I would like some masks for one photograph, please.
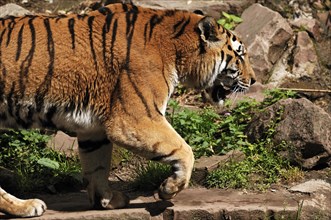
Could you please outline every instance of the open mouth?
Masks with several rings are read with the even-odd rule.
[[[233,92],[233,90],[224,86],[221,84],[214,86],[211,88],[207,89],[207,91],[209,94],[209,95],[213,101],[214,102],[218,103],[219,102],[226,99],[227,96]]]

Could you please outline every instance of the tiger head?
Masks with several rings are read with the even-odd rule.
[[[217,23],[216,20],[210,17],[203,17],[197,24],[196,32],[200,35],[199,52],[199,56],[200,56],[196,62],[200,64],[200,68],[195,68],[199,71],[198,75],[199,82],[191,82],[199,85],[197,87],[204,89],[208,99],[215,103],[221,104],[227,95],[233,92],[245,93],[249,88],[256,81],[254,72],[250,64],[246,48],[240,39],[231,32],[227,30]]]

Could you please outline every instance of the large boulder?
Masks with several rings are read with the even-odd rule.
[[[248,126],[246,134],[247,133],[249,140],[254,142],[264,137],[266,131],[270,128],[275,127],[273,138],[274,143],[279,144],[285,141],[288,148],[281,153],[292,162],[306,169],[322,167],[331,165],[331,116],[321,108],[304,98],[300,99],[290,99],[282,100],[268,107],[263,111],[256,114],[252,121]]]
[[[10,3],[0,7],[0,18],[8,16],[17,16],[30,15],[31,13],[31,12],[27,10],[22,7],[15,4]]]
[[[239,34],[246,45],[247,46],[252,66],[259,80],[263,83],[267,81],[269,77],[268,74],[272,67],[279,59],[282,55],[287,45],[288,40],[292,37],[293,31],[287,21],[277,12],[271,10],[259,4],[254,4],[246,9],[241,16],[244,21],[236,27],[235,32]]]
[[[201,10],[205,14],[213,17],[219,19],[222,11],[231,13],[236,14],[241,14],[245,8],[246,8],[255,1],[253,0],[230,1],[201,1],[179,0],[174,1],[154,0],[153,1],[147,0],[132,0],[136,5],[140,5],[148,7],[159,8],[175,9],[186,10],[190,11]]]

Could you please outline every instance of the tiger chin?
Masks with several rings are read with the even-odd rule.
[[[170,199],[188,186],[194,162],[193,150],[176,132],[165,118],[166,105],[174,89],[178,83],[201,90],[211,90],[225,85],[235,92],[246,91],[255,79],[244,45],[234,34],[226,30],[210,17],[179,10],[158,10],[140,7],[130,4],[114,4],[103,7],[86,15],[70,15],[55,17],[36,15],[20,17],[10,17],[0,20],[0,126],[8,128],[48,128],[77,134],[84,182],[87,186],[88,196],[91,203],[95,208],[110,209],[123,208],[129,204],[129,199],[123,193],[111,190],[108,185],[108,179],[113,144],[130,150],[146,158],[171,165],[174,173],[162,183],[158,191],[159,197],[163,199]],[[24,217],[41,216],[46,209],[46,204],[39,199],[21,200],[9,194],[5,190],[0,188],[0,210],[11,215]]]

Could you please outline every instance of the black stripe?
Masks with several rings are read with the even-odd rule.
[[[200,36],[199,41],[199,55],[205,54],[206,52],[206,48],[205,43],[201,38]]]
[[[85,18],[86,17],[89,15],[85,14],[77,14],[77,18],[80,20],[84,20]]]
[[[227,69],[227,67],[230,62],[233,58],[234,57],[228,54],[226,56],[226,65],[224,69]]]
[[[56,24],[59,20],[67,17],[67,15],[62,14],[60,15],[56,15],[56,17],[52,17],[50,17],[54,19],[55,18],[55,22]]]
[[[6,47],[9,45],[11,38],[11,34],[14,27],[16,23],[14,19],[14,17],[9,18],[11,19],[11,21],[8,25],[8,30],[9,30],[7,34],[7,38]]]
[[[85,153],[89,153],[99,149],[103,146],[106,145],[110,144],[110,142],[106,137],[105,139],[98,141],[86,140],[88,141],[78,141],[78,143],[79,149],[83,150]]]
[[[163,160],[174,155],[178,150],[179,149],[175,149],[173,150],[168,154],[159,156],[157,156],[155,157],[150,160],[157,161],[165,161]]]
[[[173,27],[173,33],[177,32],[177,28],[181,25],[182,25],[183,22],[184,24],[185,18],[182,18],[181,20],[176,23]]]
[[[105,7],[101,7],[97,10],[102,14],[105,15],[111,13],[111,10],[109,8]]]
[[[90,89],[86,88],[85,95],[83,99],[82,105],[83,103],[83,108],[86,108],[88,106],[90,99],[90,95],[89,90]]]
[[[74,28],[75,24],[75,20],[76,19],[72,18],[68,20],[68,26],[71,37],[72,43],[72,49],[75,49],[75,32]]]
[[[147,31],[149,23],[148,22],[145,24],[144,33],[144,45],[146,45],[147,41]]]
[[[113,17],[113,13],[112,15],[110,9],[109,12],[111,14],[107,14],[106,19],[105,26],[106,24],[106,32],[108,33],[110,30],[110,25]]]
[[[164,66],[163,64],[162,75],[164,80],[167,87],[168,97],[171,95],[170,92],[170,87],[167,80],[166,76],[165,75]]]
[[[67,105],[66,107],[65,105],[65,112],[70,113],[71,113],[76,109],[76,105],[74,100],[70,100],[68,104]]]
[[[28,54],[21,64],[20,67],[20,74],[19,87],[21,95],[21,97],[23,97],[25,93],[25,89],[26,85],[27,77],[32,61],[35,50],[36,42],[36,37],[35,28],[33,24],[33,20],[37,17],[31,17],[28,22],[29,27],[31,35],[31,47],[28,53]]]
[[[52,78],[53,77],[54,67],[54,58],[55,54],[54,43],[51,29],[50,25],[49,20],[47,17],[45,20],[44,18],[44,25],[47,32],[47,48],[49,56],[49,60],[48,71],[45,77],[44,81],[37,90],[36,93],[35,98],[37,109],[35,109],[39,112],[40,112],[43,106],[45,97],[50,87]]]
[[[154,103],[154,107],[156,111],[157,112],[162,116],[164,116],[162,112],[160,110],[155,102]]]
[[[27,56],[23,62],[22,63],[20,69],[21,69],[21,73],[25,76],[28,74],[29,68],[31,65],[32,59],[35,51],[36,41],[36,37],[35,28],[33,24],[33,19],[34,21],[35,17],[31,17],[28,22],[30,30],[31,36],[31,47]],[[28,62],[27,63],[27,64],[24,63]],[[22,78],[22,77],[23,76],[19,77]]]
[[[128,71],[129,74],[130,72],[130,66],[129,68],[130,63],[130,59],[131,45],[134,31],[135,27],[135,23],[137,19],[138,15],[138,11],[136,7],[137,6],[133,6],[133,9],[126,13],[126,28],[127,46],[127,50],[125,66]]]
[[[186,27],[190,22],[190,17],[189,19],[185,21],[185,22],[181,27],[179,31],[178,31],[174,37],[175,38],[179,38],[184,32]]]
[[[22,35],[24,27],[24,24],[23,24],[20,29],[19,34],[18,32],[17,46],[17,50],[16,54],[15,61],[19,61],[18,60],[20,57],[22,46]]]
[[[12,116],[14,115],[13,112],[13,97],[15,90],[15,82],[12,82],[11,88],[10,91],[7,96],[7,106],[9,114]]]
[[[157,24],[160,24],[163,20],[163,16],[159,17],[158,15],[153,15],[151,19],[150,20],[150,27],[149,40],[151,39],[153,32],[153,30]]]
[[[95,68],[98,74],[99,70],[98,72],[98,67],[97,62],[96,55],[94,47],[93,38],[93,22],[95,18],[94,16],[90,16],[88,19],[89,33],[89,39],[90,45],[92,56],[94,62]]]
[[[56,125],[52,122],[54,116],[57,111],[57,107],[55,106],[51,106],[51,107],[47,109],[47,113],[45,115],[45,119],[43,120],[44,119],[39,119],[43,127],[46,128],[56,129]]]
[[[1,50],[2,46],[2,43],[3,37],[7,29],[5,29],[1,32],[0,39],[0,69],[1,67],[4,71],[5,68],[2,62],[2,48]]]
[[[148,117],[151,118],[151,112],[147,102],[145,98],[142,93],[141,93],[139,89],[135,83],[132,79],[130,74],[128,74],[129,80],[133,87],[136,93],[140,99],[145,108],[146,112]]]
[[[128,10],[128,6],[126,4],[122,4],[122,8],[124,12],[127,12]]]
[[[102,30],[102,39],[103,55],[104,65],[107,70],[109,69],[109,63],[107,62],[106,51],[106,36],[110,29],[111,19],[112,21],[112,14],[108,14],[106,17],[106,20]]]
[[[112,30],[114,31],[112,31],[113,35],[112,33],[111,45],[110,49],[111,59],[110,64],[111,68],[113,68],[114,54],[114,49],[116,38],[118,25],[118,21],[117,18],[114,22],[114,25]]]
[[[4,66],[2,69],[2,76],[0,80],[0,102],[3,102],[4,101],[4,97],[6,84],[5,81],[6,83],[6,78],[7,72]],[[1,42],[0,45],[1,47]],[[1,69],[1,64],[0,66]],[[0,62],[1,63],[1,60]]]

